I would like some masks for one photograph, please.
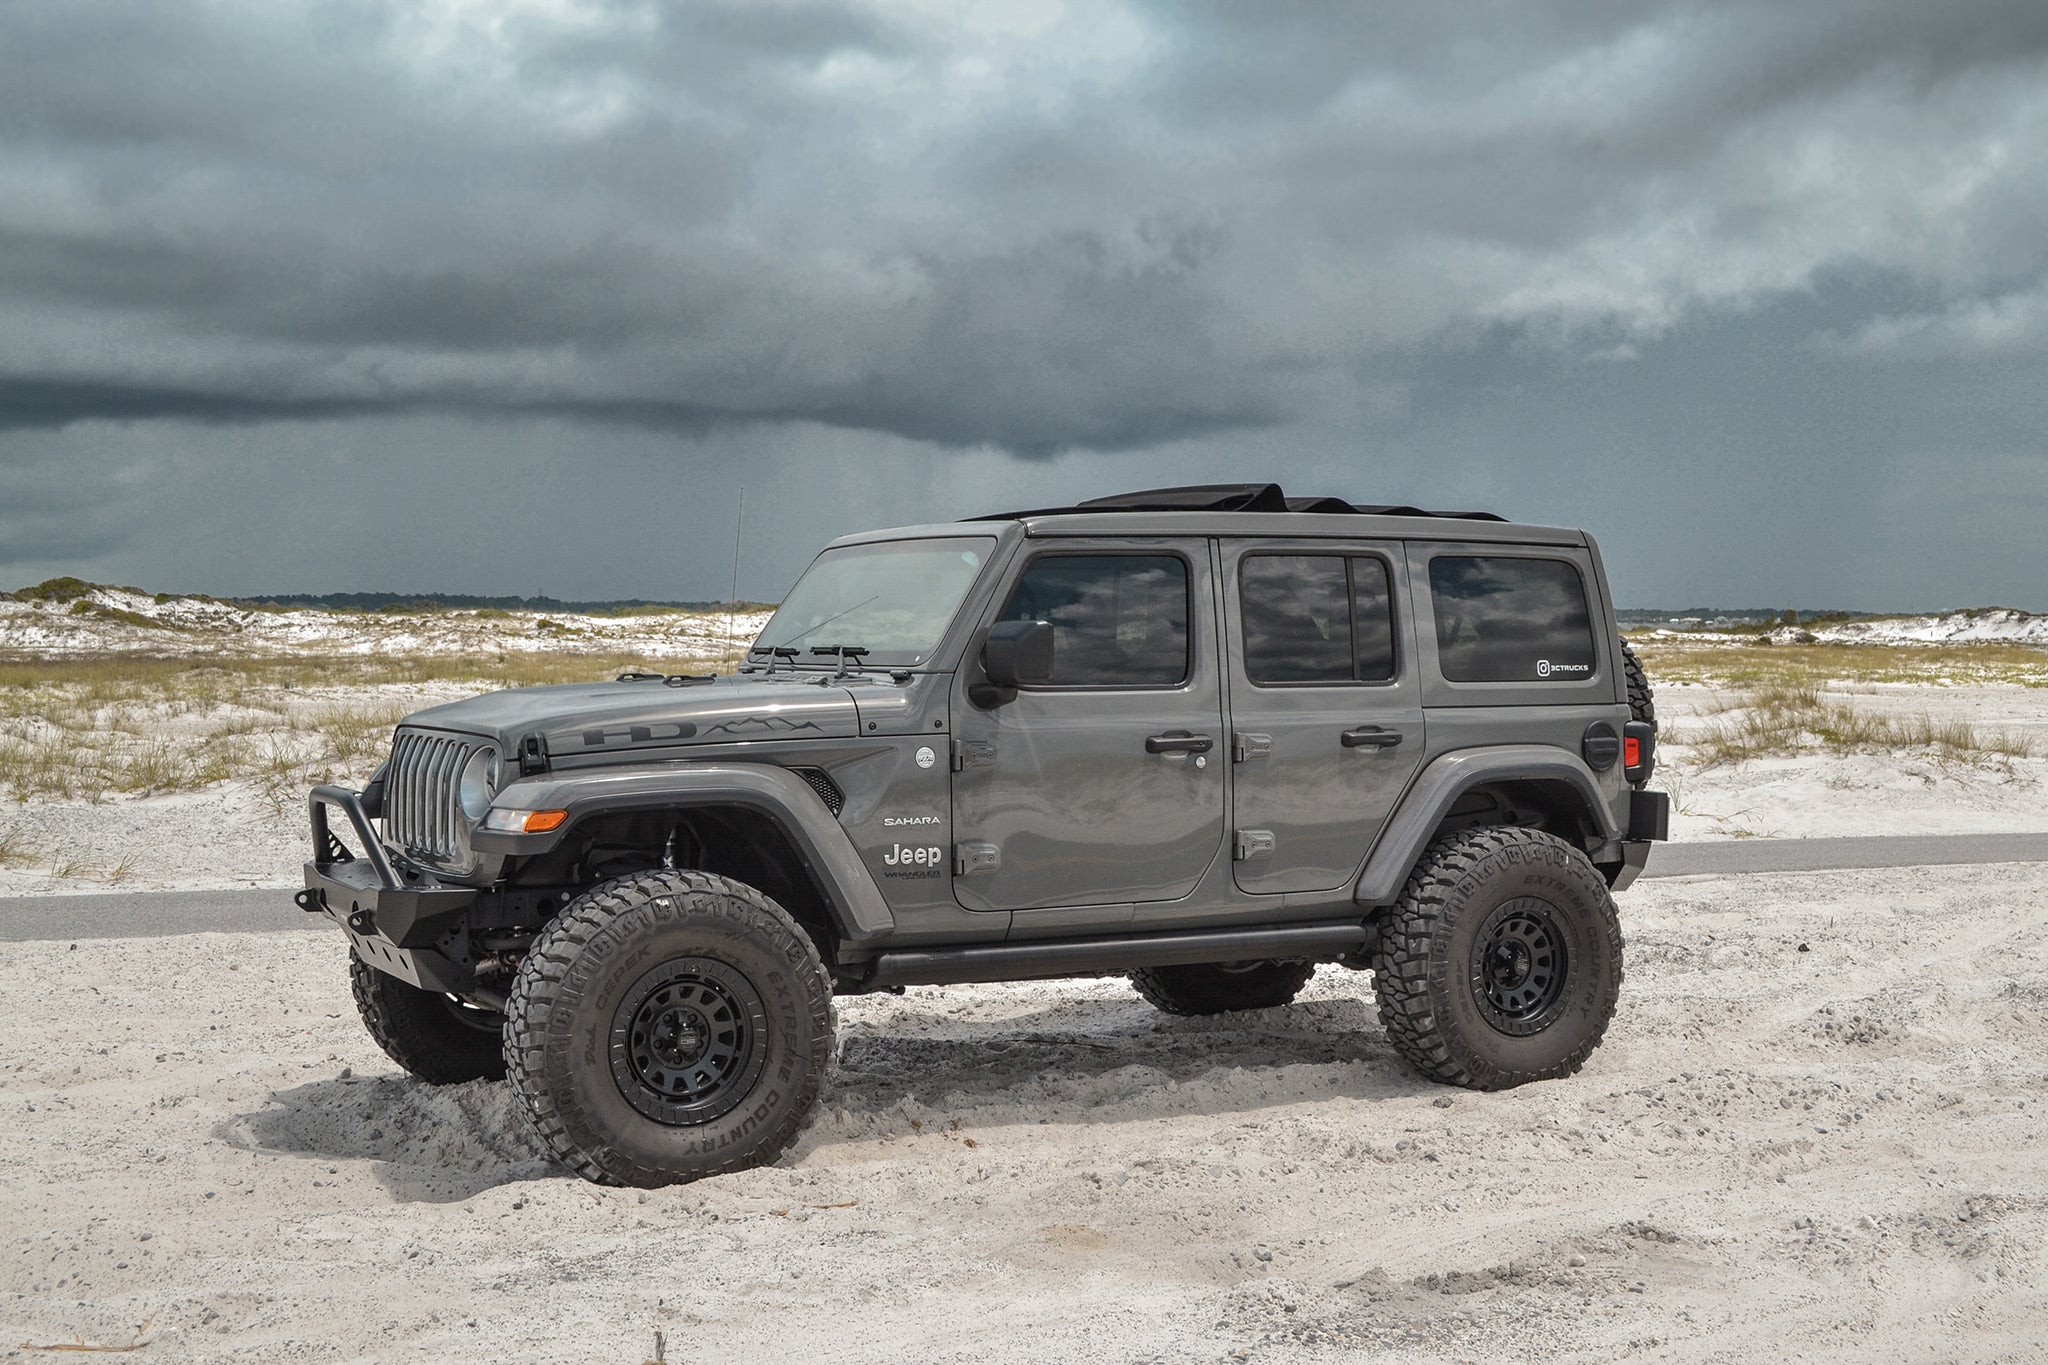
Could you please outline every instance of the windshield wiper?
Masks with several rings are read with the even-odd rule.
[[[790,646],[814,633],[877,600],[881,594],[877,593],[818,623],[781,641],[778,646],[755,646],[756,651],[764,648],[777,649]]]
[[[814,646],[810,651],[813,655],[836,656],[840,659],[840,665],[833,677],[842,677],[847,675],[850,669],[863,667],[862,659],[872,651],[869,647],[850,644]]]
[[[777,671],[777,661],[793,665],[800,651],[792,647],[780,646],[773,647],[756,645],[749,648],[747,652],[749,657],[761,654],[769,654],[769,658],[766,673],[772,675]]]

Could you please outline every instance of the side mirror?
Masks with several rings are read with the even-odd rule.
[[[1049,623],[1041,621],[1004,621],[992,625],[984,638],[981,660],[987,683],[974,685],[969,696],[979,706],[992,707],[1013,701],[1020,686],[1044,685],[1052,680],[1054,668],[1055,630]]]

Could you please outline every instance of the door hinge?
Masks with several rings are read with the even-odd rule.
[[[1273,743],[1271,736],[1263,733],[1239,732],[1233,736],[1233,757],[1236,762],[1245,762],[1252,759],[1266,757],[1271,754]]]
[[[1001,854],[996,844],[984,842],[962,842],[955,845],[954,870],[955,876],[969,876],[997,871],[1001,864]]]
[[[951,743],[951,769],[956,772],[976,767],[993,767],[996,757],[996,747],[992,742],[956,740]]]
[[[1270,856],[1275,850],[1276,840],[1274,833],[1266,830],[1241,829],[1235,832],[1234,847],[1234,857],[1238,862]]]

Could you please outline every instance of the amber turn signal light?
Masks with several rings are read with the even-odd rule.
[[[568,819],[568,811],[559,809],[533,810],[502,808],[489,811],[483,822],[483,829],[514,833],[546,833],[560,828]]]

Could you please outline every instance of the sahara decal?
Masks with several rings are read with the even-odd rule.
[[[933,814],[910,816],[885,816],[882,822],[884,827],[937,826],[943,823],[941,817]]]

